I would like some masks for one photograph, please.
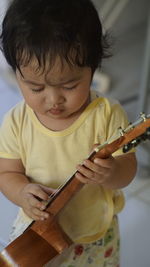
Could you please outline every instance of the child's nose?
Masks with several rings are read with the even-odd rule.
[[[55,105],[63,103],[64,99],[64,98],[60,92],[60,90],[56,88],[48,88],[46,96],[46,102],[47,102],[52,105]]]

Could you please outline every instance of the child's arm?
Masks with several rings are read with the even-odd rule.
[[[17,205],[23,208],[24,212],[31,218],[35,220],[43,220],[43,219],[48,217],[48,213],[42,210],[46,207],[45,206],[42,201],[41,202],[38,198],[42,200],[47,200],[50,193],[52,193],[54,190],[42,185],[31,183],[29,179],[25,174],[25,171],[22,163],[21,160],[13,159],[2,159],[1,157],[0,162],[0,189],[3,194],[11,201],[15,203]]]
[[[96,158],[94,161],[94,163],[89,160],[85,160],[84,162],[84,166],[82,165],[78,165],[77,167],[78,171],[76,175],[77,178],[84,183],[99,184],[100,184],[108,188],[115,189],[117,189],[122,188],[126,186],[131,182],[134,177],[136,173],[137,165],[136,160],[135,153],[131,152],[133,153],[129,153],[114,157],[110,156],[108,159],[104,159]]]

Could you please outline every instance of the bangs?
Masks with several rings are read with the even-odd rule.
[[[49,40],[46,46],[46,42],[42,42],[40,46],[38,41],[37,45],[30,44],[26,44],[26,46],[24,46],[24,41],[22,44],[18,44],[16,57],[14,58],[13,59],[12,65],[14,66],[14,69],[19,69],[19,72],[21,66],[25,67],[29,65],[34,58],[37,62],[37,63],[35,71],[40,72],[41,74],[45,72],[47,69],[49,72],[54,65],[57,58],[60,58],[61,68],[63,68],[65,62],[66,63],[68,64],[70,68],[74,66],[83,67],[87,65],[87,53],[86,49],[83,50],[79,42],[75,42],[74,44],[55,42],[57,43],[50,43]],[[44,44],[44,46],[41,45]]]

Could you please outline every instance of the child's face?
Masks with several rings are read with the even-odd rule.
[[[63,69],[59,60],[57,60],[51,70],[42,74],[36,71],[37,64],[35,60],[33,60],[29,65],[25,67],[21,67],[22,76],[18,70],[17,70],[16,74],[19,85],[23,95],[26,102],[34,111],[38,116],[42,116],[46,119],[50,118],[57,119],[65,119],[69,117],[78,116],[89,103],[89,94],[90,90],[91,80],[92,73],[90,68],[86,67],[80,68],[76,66],[71,68],[67,65],[67,63],[63,65]]]

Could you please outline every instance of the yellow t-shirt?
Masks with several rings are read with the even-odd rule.
[[[103,97],[97,97],[95,92],[91,91],[91,102],[76,121],[69,127],[62,131],[55,132],[50,130],[41,124],[30,107],[23,102],[20,103],[10,110],[5,117],[2,125],[0,129],[0,157],[10,159],[21,159],[25,168],[26,175],[31,178],[31,182],[39,183],[56,189],[60,184],[64,184],[66,180],[76,171],[76,165],[83,162],[89,155],[94,145],[98,143],[102,144],[117,134],[117,130],[120,126],[124,129],[128,123],[125,113],[118,102],[111,101]],[[119,191],[108,190],[98,185],[92,185],[86,184],[72,199],[60,213],[58,219],[61,226],[74,242],[91,242],[100,238],[107,230],[111,222],[113,215],[122,209],[124,202],[123,194]],[[20,210],[19,215],[21,218],[21,223],[26,222],[31,223],[32,220]],[[113,155],[120,155],[123,150],[119,150]]]

